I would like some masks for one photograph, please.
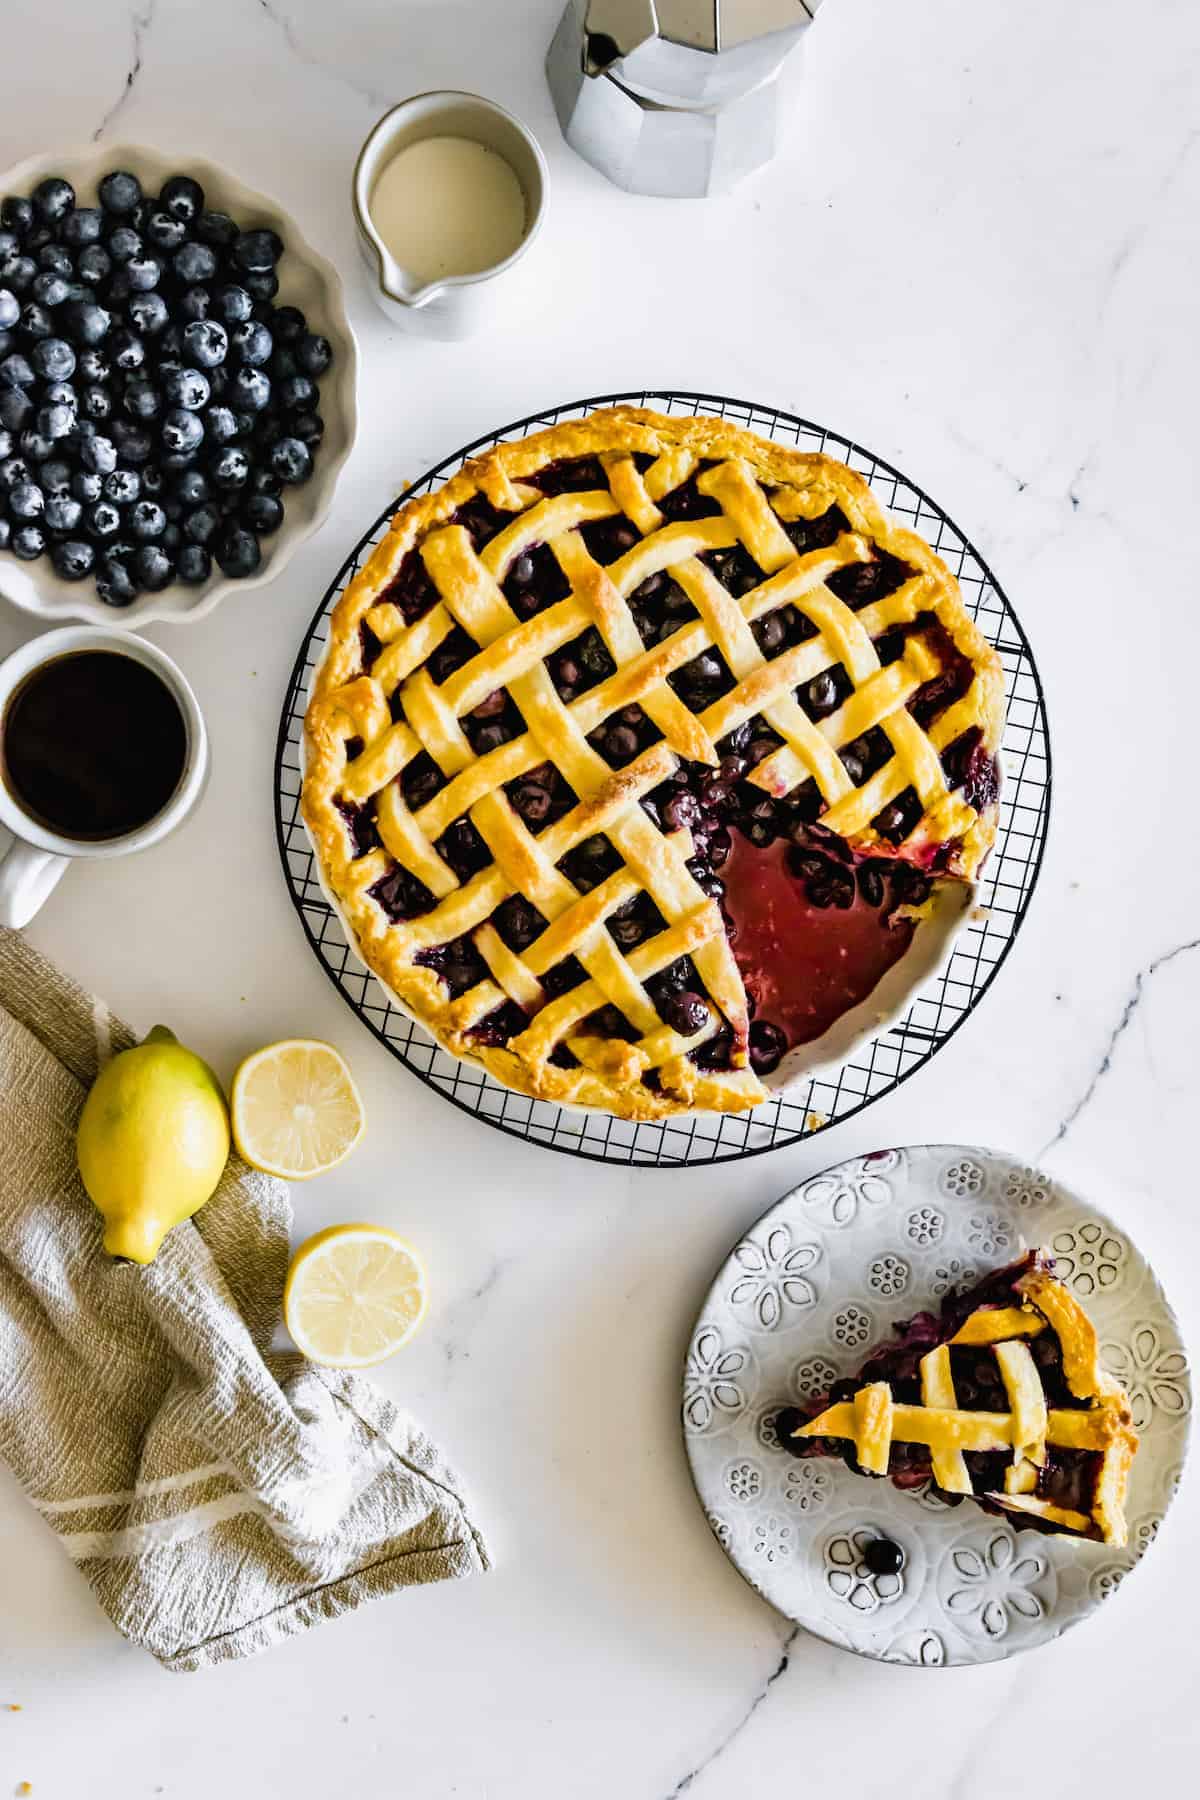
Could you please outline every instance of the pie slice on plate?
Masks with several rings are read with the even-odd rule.
[[[841,1457],[860,1474],[889,1478],[902,1489],[930,1482],[948,1501],[970,1497],[986,1510],[1011,1515],[1015,1524],[1123,1545],[1127,1536],[1123,1502],[1137,1443],[1128,1396],[1101,1365],[1096,1333],[1087,1313],[1054,1273],[1051,1255],[1039,1249],[944,1302],[940,1316],[925,1312],[896,1327],[898,1342],[875,1350],[855,1378],[838,1382],[805,1413],[790,1407],[777,1416],[779,1443],[799,1456]]]
[[[364,962],[440,1043],[522,1093],[639,1119],[753,1107],[790,1048],[815,1041],[870,994],[906,951],[938,888],[972,882],[996,835],[1003,700],[1000,661],[964,608],[954,576],[924,540],[886,514],[860,476],[838,462],[766,441],[721,420],[615,408],[495,447],[433,492],[408,501],[337,605],[307,713],[302,811],[324,882]]]

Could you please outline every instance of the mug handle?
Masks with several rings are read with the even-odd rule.
[[[0,862],[0,925],[18,929],[24,927],[35,916],[68,867],[70,858],[43,851],[22,841],[15,841]]]

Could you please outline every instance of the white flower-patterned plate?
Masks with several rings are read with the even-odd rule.
[[[1152,1542],[1180,1479],[1192,1412],[1189,1370],[1177,1323],[1153,1272],[1124,1229],[1059,1183],[1004,1154],[956,1145],[887,1150],[841,1163],[789,1193],[750,1229],[718,1273],[690,1341],[684,1373],[683,1431],[696,1489],[715,1537],[744,1577],[783,1614],[835,1645],[884,1660],[936,1667],[995,1661],[1054,1639],[1106,1600]],[[1122,1549],[1014,1528],[967,1502],[951,1507],[927,1491],[901,1492],[884,1480],[871,1482],[832,1460],[797,1460],[780,1449],[773,1433],[777,1410],[820,1394],[836,1376],[853,1374],[893,1325],[1039,1244],[1053,1251],[1057,1270],[1097,1323],[1105,1363],[1129,1393],[1140,1441],[1128,1495],[1129,1545]],[[872,1574],[862,1552],[881,1533],[900,1546],[904,1562],[896,1574]]]

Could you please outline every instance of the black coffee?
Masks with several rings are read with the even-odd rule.
[[[35,669],[11,696],[4,716],[2,737],[3,777],[14,799],[34,820],[58,834],[83,841],[123,837],[151,821],[171,799],[184,772],[187,752],[186,722],[172,693],[153,669],[117,651],[91,650],[63,655]]]

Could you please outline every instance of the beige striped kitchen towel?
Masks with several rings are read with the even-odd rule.
[[[104,1057],[134,1041],[127,1027],[33,951],[18,934],[0,930],[0,1454],[83,1572],[116,1627],[173,1670],[191,1670],[265,1649],[285,1636],[395,1589],[487,1569],[489,1556],[457,1483],[434,1444],[369,1383],[272,1349],[288,1253],[290,1209],[282,1187],[232,1159],[215,1196],[193,1222],[173,1229],[153,1267],[114,1266],[102,1253],[100,1223],[76,1175],[73,1137],[82,1100]]]

